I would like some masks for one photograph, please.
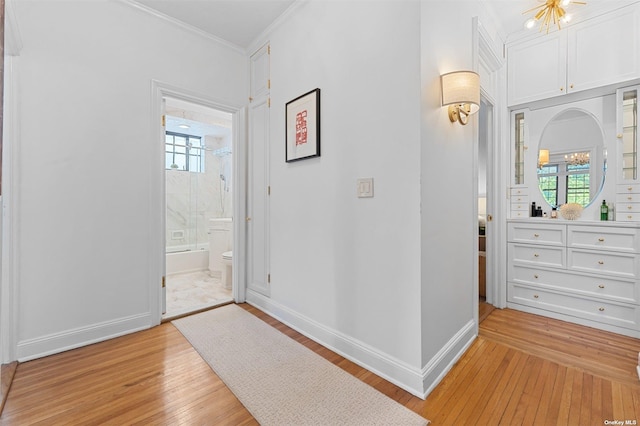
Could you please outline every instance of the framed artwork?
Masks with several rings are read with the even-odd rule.
[[[286,162],[292,162],[304,159],[320,156],[320,89],[317,88],[286,103],[285,112],[285,138]]]

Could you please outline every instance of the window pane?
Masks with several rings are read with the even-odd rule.
[[[176,153],[175,158],[175,163],[178,167],[176,168],[179,170],[187,170],[186,165],[186,156],[183,154]]]
[[[173,153],[171,152],[167,152],[165,156],[165,167],[168,169],[170,169],[172,164],[173,164]]]

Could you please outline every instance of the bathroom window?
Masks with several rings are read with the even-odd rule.
[[[166,132],[165,140],[166,148],[166,169],[172,169],[203,173],[204,171],[204,150],[201,137],[171,132]]]

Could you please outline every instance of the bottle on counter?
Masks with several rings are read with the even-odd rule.
[[[531,217],[535,217],[537,213],[536,212],[536,203],[534,202],[532,202],[531,206],[531,210],[530,215]]]
[[[606,200],[603,200],[602,204],[600,207],[600,217],[601,221],[607,221],[608,219],[608,207],[606,203]]]
[[[552,207],[551,213],[550,215],[551,219],[557,219],[557,209],[556,207]]]

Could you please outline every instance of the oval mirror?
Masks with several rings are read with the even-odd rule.
[[[558,114],[549,121],[543,131],[539,142],[537,171],[539,188],[544,198],[551,207],[557,207],[566,203],[577,203],[585,207],[595,199],[603,187],[606,173],[606,150],[604,146],[604,134],[599,124],[593,115],[581,109],[568,109]]]

